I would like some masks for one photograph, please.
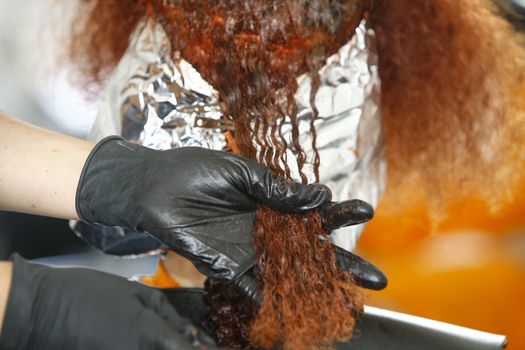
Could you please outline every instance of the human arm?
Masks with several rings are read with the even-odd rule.
[[[75,197],[78,181],[85,161],[94,145],[93,143],[40,128],[31,125],[17,120],[0,111],[0,210],[14,211],[68,219],[79,219],[75,207]]]
[[[199,342],[203,349],[217,349],[206,336],[195,334],[196,330],[190,322],[179,315],[161,292],[135,282],[131,282],[119,277],[91,270],[75,268],[59,269],[30,263],[18,256],[14,256],[12,266],[12,283],[5,313],[5,319],[0,336],[0,348],[7,350],[42,349],[67,350],[71,349],[82,350],[124,349],[135,350],[151,349],[168,350],[187,350],[194,349],[195,342]]]

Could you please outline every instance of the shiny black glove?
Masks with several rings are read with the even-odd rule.
[[[193,262],[200,271],[209,277],[231,280],[251,267],[255,260],[252,239],[256,206],[259,202],[279,212],[301,212],[317,208],[329,202],[332,192],[326,187],[318,184],[305,186],[296,183],[290,184],[280,177],[273,176],[269,170],[255,162],[234,154],[193,147],[157,151],[127,142],[118,137],[111,137],[103,140],[95,147],[87,161],[80,179],[77,194],[77,212],[83,221],[147,232]]]
[[[13,278],[0,341],[0,348],[4,350],[106,350],[110,349],[145,350],[154,349],[163,350],[216,349],[208,338],[194,336],[196,331],[190,322],[179,315],[161,292],[116,276],[85,269],[57,269],[29,263],[18,256],[14,256]]]

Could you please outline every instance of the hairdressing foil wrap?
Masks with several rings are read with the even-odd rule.
[[[175,147],[198,146],[222,151],[226,147],[225,130],[230,127],[224,123],[218,101],[218,94],[180,54],[172,51],[168,37],[160,24],[150,19],[141,23],[132,36],[129,48],[116,68],[104,95],[97,118],[88,138],[97,141],[108,135],[119,134],[127,139],[155,149],[167,149]],[[321,84],[314,100],[319,113],[315,123],[317,134],[317,147],[320,157],[320,181],[330,187],[336,201],[358,197],[376,206],[384,187],[386,171],[382,125],[379,107],[380,101],[380,87],[377,68],[377,55],[375,49],[374,34],[363,21],[356,30],[354,37],[334,55],[329,58],[320,72]],[[313,158],[310,124],[312,116],[310,101],[311,80],[308,75],[298,77],[299,86],[295,96],[299,110],[300,141],[309,158]],[[347,250],[352,250],[363,227],[355,226],[340,229],[332,235],[334,242]],[[291,124],[283,126],[284,137],[291,137]],[[131,233],[119,231],[119,238],[125,243],[125,237],[130,237]],[[299,178],[295,160],[289,165],[295,175]],[[306,172],[310,180],[314,180],[311,166],[307,165]],[[83,227],[80,236],[90,235],[89,230]],[[152,240],[151,248],[158,248],[158,241]],[[294,155],[290,153],[287,159],[294,160]],[[120,254],[128,249],[118,248]]]
[[[169,149],[175,147],[196,146],[221,150],[227,145],[221,129],[221,114],[217,99],[217,93],[188,62],[180,58],[177,52],[172,52],[169,40],[161,26],[150,20],[141,23],[131,40],[129,48],[116,69],[104,96],[95,124],[88,137],[93,140],[98,140],[109,134],[118,134],[130,141],[135,141],[153,149]]]

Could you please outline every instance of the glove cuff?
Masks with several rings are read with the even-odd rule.
[[[90,166],[92,161],[95,157],[99,150],[109,142],[114,140],[118,140],[125,141],[122,137],[114,135],[105,138],[98,142],[92,150],[89,155],[83,167],[77,187],[75,202],[76,211],[80,219],[85,222],[91,223],[95,223],[94,220],[95,214],[91,208],[90,204],[93,199],[88,196],[83,195],[83,190],[85,187],[87,176],[89,172]]]

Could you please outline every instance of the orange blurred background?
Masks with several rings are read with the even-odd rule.
[[[525,257],[525,185],[515,201],[506,205],[497,214],[493,214],[481,201],[471,198],[455,205],[446,219],[434,228],[424,203],[415,204],[401,217],[392,215],[386,208],[391,205],[388,190],[376,211],[377,215],[367,227],[358,244],[358,252],[383,270],[389,278],[389,285],[385,290],[378,292],[369,292],[368,304],[460,325],[484,331],[506,335],[509,340],[508,350],[525,349]]]

